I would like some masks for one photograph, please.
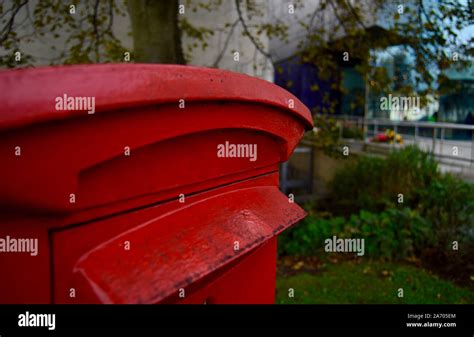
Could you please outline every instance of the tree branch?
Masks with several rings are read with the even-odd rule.
[[[243,18],[240,6],[240,1],[242,0],[235,0],[235,2],[237,10],[238,17],[238,21],[241,22],[243,28],[246,36],[249,38],[259,52],[269,59],[272,64],[273,66],[274,64],[273,60],[270,54],[263,50],[263,49],[256,40],[251,34],[244,19]]]
[[[98,17],[99,1],[101,0],[96,0],[94,6],[94,10],[92,19],[92,23],[95,37],[95,41],[94,46],[95,50],[96,62],[100,61],[99,49],[100,39],[100,34],[98,30],[97,15]]]
[[[2,28],[0,40],[0,44],[6,41],[12,30],[15,19],[16,16],[20,9],[28,3],[28,0],[25,0],[25,1],[19,4],[12,12],[12,14],[7,24]]]
[[[113,8],[113,1],[115,0],[109,0],[109,23],[107,29],[111,34],[113,37],[112,29],[114,17]]]
[[[338,14],[337,9],[332,0],[330,0],[328,1],[333,9],[335,15],[339,23],[340,23],[344,30],[347,35],[348,33],[348,31],[346,26],[344,22],[340,17]]]
[[[214,62],[212,66],[213,67],[218,67],[218,65],[220,62],[224,54],[228,47],[228,45],[233,34],[235,28],[239,22],[238,18],[232,25],[230,30],[228,34],[223,48]]]
[[[353,7],[350,2],[350,0],[346,0],[346,2],[351,12],[354,16],[357,22],[365,29],[367,29],[367,28]]]

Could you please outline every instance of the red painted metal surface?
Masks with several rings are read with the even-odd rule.
[[[179,294],[169,297],[160,303],[168,303],[191,304],[201,303],[212,304],[225,304],[274,303],[275,299],[276,279],[276,266],[277,238],[273,237],[257,248],[239,259],[234,263],[211,275],[195,285],[185,298],[179,298]]]
[[[187,287],[253,249],[304,217],[305,213],[274,187],[254,187],[225,193],[190,204],[169,213],[162,214],[96,247],[81,257],[75,266],[74,271],[84,278],[101,303],[155,303]],[[134,248],[126,251],[123,245],[127,240]]]
[[[275,236],[303,216],[303,212],[276,190],[278,164],[287,159],[307,128],[312,126],[309,112],[295,97],[270,83],[225,71],[190,67],[151,65],[97,65],[18,70],[0,72],[0,213],[0,237],[33,237],[39,240],[38,256],[0,252],[0,267],[5,273],[0,284],[0,303],[42,303],[51,301],[65,303],[109,302],[169,302],[196,303],[210,296],[217,302],[270,302],[273,297],[261,289],[274,288]],[[95,114],[76,110],[56,111],[55,98],[65,95],[95,98]],[[216,155],[216,147],[227,142],[237,144],[254,144],[258,150],[257,158],[221,158]],[[132,236],[132,247],[122,259],[114,258],[116,245],[125,236]],[[224,249],[233,235],[243,241],[245,249],[229,257]],[[229,274],[256,281],[253,287],[266,295],[259,296],[248,289],[250,285],[240,289]],[[175,299],[176,284],[186,287],[189,297]],[[194,250],[206,238],[210,248],[200,255],[193,255]],[[257,277],[256,263],[264,263],[263,274]],[[245,220],[244,210],[260,216]],[[77,290],[77,297],[69,297],[71,287]],[[177,202],[180,194],[186,195],[185,203]],[[248,296],[232,297],[231,290]],[[185,109],[179,107],[179,99],[185,99]],[[124,155],[124,148],[130,149],[130,155]],[[70,194],[75,195],[75,202],[70,202]]]
[[[214,102],[218,101],[247,102],[252,104],[262,104],[285,110],[296,116],[307,127],[313,126],[310,112],[298,99],[283,89],[263,80],[245,75],[224,70],[199,67],[172,65],[123,64],[104,64],[100,65],[85,65],[9,70],[0,72],[0,101],[2,101],[2,118],[0,122],[0,128],[18,127],[43,121],[48,121],[84,115],[85,111],[71,111],[61,112],[55,111],[55,98],[65,94],[76,97],[95,96],[96,112],[100,113],[128,108],[133,108],[172,103],[177,105],[179,99],[184,99],[188,102]],[[294,101],[294,108],[289,109],[289,99]]]
[[[97,247],[118,237],[127,232],[132,232],[134,228],[157,217],[175,213],[187,205],[198,204],[208,199],[216,199],[219,195],[239,190],[251,188],[263,188],[274,187],[278,185],[278,173],[270,173],[219,187],[187,196],[185,205],[176,200],[166,202],[121,214],[115,215],[79,226],[62,228],[60,227],[52,232],[52,251],[57,252],[67,252],[67,254],[55,254],[54,261],[54,303],[92,303],[99,302],[99,300],[83,277],[74,272],[77,262],[85,255]],[[209,279],[213,280],[219,277],[222,271],[216,271],[201,282],[196,282],[195,286],[186,288],[186,293],[189,295],[200,289],[202,284],[207,284]],[[69,291],[71,287],[77,289],[77,294],[89,294],[73,298],[69,298]],[[187,227],[190,223],[198,221],[200,217],[183,222],[180,227]],[[172,296],[165,301],[171,302],[182,301],[178,296]],[[268,268],[275,267],[275,260],[268,260]],[[135,247],[134,241],[129,243]],[[244,254],[239,254],[243,258]]]
[[[286,158],[289,150],[297,144],[293,140],[302,135],[304,129],[295,122],[296,128],[287,128],[291,120],[277,111],[258,106],[252,109],[235,106],[208,105],[187,108],[182,115],[187,121],[177,126],[175,108],[166,107],[144,111],[136,111],[114,115],[108,117],[92,116],[93,121],[71,121],[66,123],[41,125],[1,136],[0,156],[11,159],[5,161],[1,171],[10,178],[0,183],[0,202],[11,209],[15,208],[46,212],[68,212],[115,203],[127,199],[144,197],[173,188],[204,182],[227,175],[247,172],[247,176],[255,175],[252,171],[277,164]],[[246,142],[254,144],[260,149],[257,160],[253,162],[246,158],[216,158],[216,146],[227,141],[238,143]],[[14,157],[14,149],[19,143],[22,150],[22,157]],[[236,112],[229,118],[221,117],[223,109],[227,112]],[[71,193],[76,194],[76,202],[72,205],[68,199]],[[124,156],[124,146],[130,147],[131,156]],[[266,123],[267,119],[278,118],[279,123]],[[155,195],[150,200],[163,200],[163,196]],[[68,142],[57,142],[65,138]],[[228,182],[235,181],[231,177]]]

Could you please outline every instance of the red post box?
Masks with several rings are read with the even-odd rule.
[[[274,302],[276,261],[276,236],[305,216],[305,212],[278,190],[278,164],[287,160],[306,129],[312,128],[311,114],[301,102],[286,91],[268,82],[228,71],[181,66],[147,65],[89,65],[4,71],[0,73],[0,268],[0,303],[270,303]]]

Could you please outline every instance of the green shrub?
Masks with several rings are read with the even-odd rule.
[[[318,211],[328,211],[336,215],[344,215],[333,220],[309,219],[285,237],[280,252],[288,254],[317,254],[322,252],[324,240],[334,235],[340,237],[347,235],[366,238],[366,256],[390,259],[401,259],[414,256],[446,275],[473,275],[474,270],[474,186],[451,175],[439,173],[437,164],[431,155],[413,147],[407,147],[401,150],[392,152],[387,158],[361,156],[350,162],[339,170],[330,184],[331,198],[325,202],[327,207]],[[398,194],[403,194],[403,204],[398,203]],[[458,242],[458,250],[453,250],[453,241]],[[289,244],[289,238],[295,241]]]
[[[329,185],[331,196],[337,209],[343,209],[346,214],[356,213],[363,209],[371,211],[382,211],[388,208],[397,206],[399,194],[403,194],[403,205],[416,206],[420,202],[421,192],[435,180],[441,176],[435,160],[428,154],[411,145],[398,151],[394,151],[386,158],[361,156],[345,166],[338,171]]]
[[[348,220],[342,217],[338,217],[327,219],[316,218],[309,216],[301,222],[294,228],[280,236],[279,243],[279,253],[283,255],[318,255],[324,252],[324,241],[334,235],[340,238],[365,238],[365,256],[390,260],[395,259],[403,259],[417,255],[424,248],[432,243],[433,239],[430,224],[426,221],[415,211],[405,208],[403,209],[390,209],[379,214],[363,211],[356,215],[352,215]]]
[[[433,242],[433,234],[430,228],[430,224],[416,212],[406,208],[401,210],[397,209],[389,209],[384,212],[377,214],[361,211],[359,215],[351,217],[351,225],[358,229],[353,233],[357,236],[365,238],[365,248],[367,256],[389,260],[396,259],[404,259],[419,255],[419,253]]]
[[[385,192],[380,189],[380,183],[383,179],[383,173],[385,164],[383,158],[361,156],[354,161],[349,163],[343,168],[336,173],[332,181],[329,185],[331,196],[337,206],[345,210],[346,214],[355,213],[364,208],[373,211],[383,208],[387,202],[385,199],[388,199]],[[392,194],[389,198],[393,198]]]
[[[474,265],[472,261],[474,254],[474,185],[465,182],[451,175],[439,173],[436,162],[430,155],[414,147],[408,147],[399,151],[394,151],[386,158],[362,156],[351,162],[338,171],[330,185],[332,207],[336,214],[342,214],[350,218],[351,225],[361,230],[360,234],[383,239],[372,241],[368,240],[366,250],[370,256],[378,255],[387,258],[391,255],[402,257],[413,254],[434,265],[439,269],[464,270],[468,273],[474,272]],[[399,193],[403,194],[403,204],[398,204]],[[458,250],[453,250],[453,241],[458,241]],[[379,216],[369,212],[382,212]],[[396,211],[406,206],[408,210]],[[425,232],[428,227],[430,235]],[[391,227],[398,226],[400,230]],[[400,253],[394,254],[397,249]]]
[[[422,190],[420,201],[418,208],[422,214],[432,222],[434,230],[438,231],[447,241],[454,237],[465,236],[469,236],[468,231],[474,229],[474,185],[466,183],[456,178],[449,174],[446,174],[431,182],[426,189]]]
[[[365,138],[364,137],[363,129],[353,125],[344,125],[342,131],[342,136],[343,138],[352,139],[357,139],[361,140]]]
[[[432,182],[421,194],[421,200],[418,208],[420,212],[432,225],[432,230],[436,235],[437,259],[449,261],[452,266],[457,265],[474,271],[473,261],[474,251],[474,185],[466,183],[456,178],[451,175],[447,174]],[[453,241],[458,241],[458,252],[452,249]]]
[[[306,256],[315,255],[321,253],[324,246],[324,240],[337,233],[341,233],[344,229],[346,221],[343,217],[338,217],[329,219],[315,218],[309,215],[293,228],[285,232],[279,236],[279,242],[278,246],[280,255],[302,255]]]
[[[334,117],[326,116],[315,116],[314,121],[315,131],[310,133],[305,137],[312,142],[315,147],[323,151],[327,155],[333,157],[341,157],[338,147],[340,144],[340,122],[339,124]]]

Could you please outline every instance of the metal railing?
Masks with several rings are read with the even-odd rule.
[[[449,123],[404,121],[396,121],[378,118],[372,119],[365,119],[360,117],[335,115],[328,117],[338,119],[340,127],[339,131],[342,142],[358,142],[353,138],[344,136],[346,128],[357,128],[360,132],[360,151],[371,152],[378,148],[389,149],[399,145],[372,142],[372,138],[388,129],[402,135],[404,145],[411,144],[417,145],[420,149],[432,153],[438,162],[448,170],[462,173],[461,178],[474,182],[474,125]],[[291,172],[291,163],[287,162],[281,165],[280,178],[281,189],[285,194],[296,189],[304,193],[301,200],[314,193],[313,188],[314,146],[303,142],[294,150],[295,156],[306,156],[307,170],[296,175]]]
[[[404,144],[413,144],[418,146],[422,149],[433,153],[438,160],[444,164],[451,165],[474,166],[474,125],[437,122],[399,121],[378,118],[370,119],[366,119],[361,117],[347,116],[330,116],[341,122],[340,133],[341,138],[344,138],[344,128],[356,127],[362,131],[362,138],[365,143],[370,143],[372,138],[388,129],[392,130],[403,137]]]

